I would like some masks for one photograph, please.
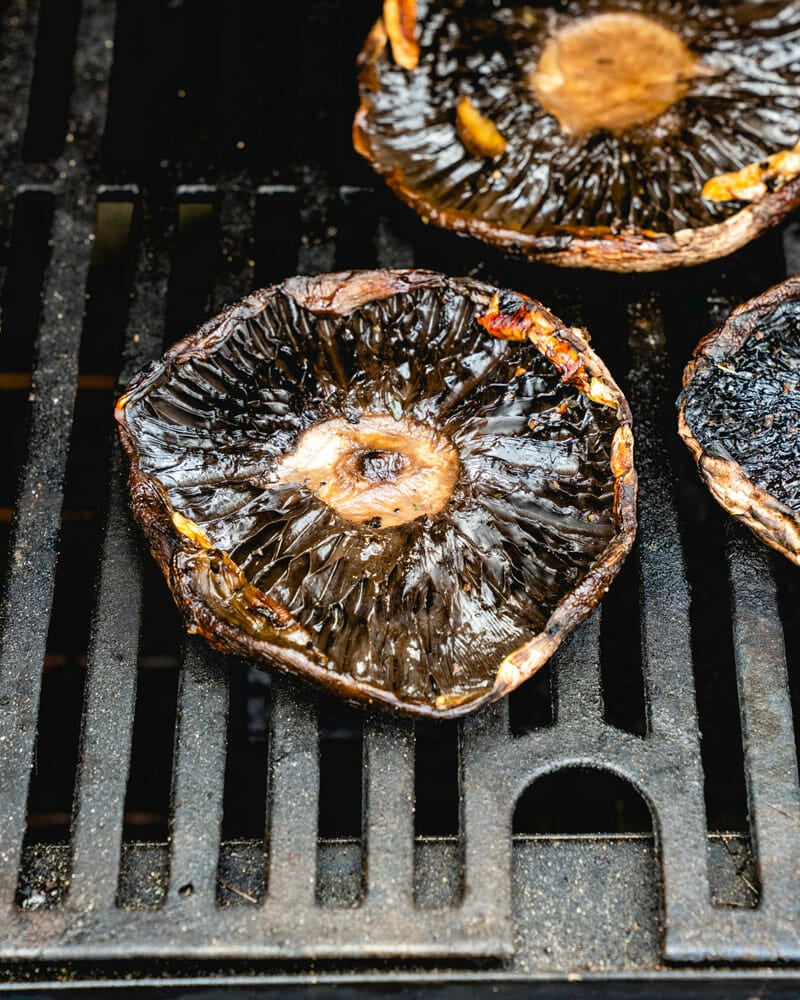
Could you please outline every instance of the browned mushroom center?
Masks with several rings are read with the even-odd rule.
[[[634,12],[616,12],[587,17],[564,28],[547,43],[530,79],[536,97],[544,108],[556,118],[566,133],[577,134],[600,128],[618,131],[652,120],[685,96],[692,78],[710,72],[679,35],[650,18]]]
[[[456,448],[444,435],[425,424],[378,414],[365,414],[355,423],[337,417],[314,424],[301,434],[294,451],[283,456],[278,464],[277,473],[279,481],[301,483],[345,519],[375,527],[391,527],[440,511],[449,500],[458,477],[459,461]]]

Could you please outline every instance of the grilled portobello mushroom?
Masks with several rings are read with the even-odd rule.
[[[630,412],[621,393],[578,329],[569,329],[537,302],[522,295],[426,271],[371,271],[296,278],[252,294],[179,343],[140,375],[118,401],[116,415],[129,464],[132,507],[188,625],[216,647],[307,679],[349,700],[377,705],[415,716],[455,717],[502,696],[533,674],[602,597],[633,542],[636,492]]]
[[[732,252],[784,218],[800,201],[800,61],[797,57],[800,4],[722,0],[713,4],[664,0],[556,0],[526,5],[499,5],[490,0],[419,0],[418,6],[395,0],[371,31],[360,56],[360,104],[353,127],[354,146],[423,219],[539,260],[570,267],[592,267],[617,271],[653,271],[703,262]]]
[[[690,450],[711,493],[728,512],[745,523],[763,541],[800,565],[800,276],[794,276],[739,307],[721,325],[700,342],[683,374],[683,391],[679,401],[679,433]]]

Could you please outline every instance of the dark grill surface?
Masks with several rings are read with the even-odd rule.
[[[649,278],[552,272],[427,227],[392,198],[349,148],[355,54],[380,4],[308,0],[280,5],[253,0],[2,0],[0,118],[6,127],[2,152],[0,404],[5,432],[0,488],[0,554],[5,578],[0,640],[0,990],[41,981],[193,976],[192,982],[303,984],[318,979],[378,990],[401,980],[419,990],[492,981],[511,990],[602,978],[642,990],[687,982],[724,996],[769,978],[774,993],[798,988],[790,963],[800,961],[800,794],[793,709],[800,712],[800,581],[796,569],[758,544],[710,501],[676,438],[674,404],[683,365],[696,341],[734,305],[800,267],[800,236],[791,225],[717,265]],[[584,323],[632,402],[641,479],[640,532],[635,552],[605,601],[541,674],[507,700],[456,725],[422,725],[349,709],[184,639],[169,597],[131,524],[112,424],[113,391],[167,345],[252,288],[292,274],[376,265],[428,267],[473,276],[534,295],[571,323]]]

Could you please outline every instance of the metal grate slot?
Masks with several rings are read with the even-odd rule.
[[[453,906],[461,901],[464,889],[462,872],[463,846],[461,835],[459,756],[460,733],[457,722],[433,724],[418,720],[415,724],[415,804],[414,819],[415,837],[414,856],[415,878],[415,901],[418,906],[434,907],[438,905],[438,893],[431,893],[428,882],[421,877],[421,869],[434,869],[433,853],[437,858],[439,867],[438,878],[447,886],[447,896]],[[441,848],[443,840],[447,846],[446,851]]]
[[[256,238],[257,254],[254,279],[257,287],[263,287],[278,282],[287,276],[286,270],[297,260],[301,236],[299,221],[299,198],[295,186],[261,186],[257,203],[256,222]]]
[[[130,762],[124,802],[121,855],[129,854],[136,843],[167,843],[169,835],[170,797],[170,775],[173,765],[173,736],[176,726],[178,671],[172,666],[142,666],[137,670],[136,691],[136,706],[130,739]],[[135,908],[138,900],[125,896],[124,865],[122,865],[117,904],[125,908]],[[168,870],[158,872],[158,881],[165,893]]]
[[[35,760],[28,796],[23,854],[38,844],[64,845],[68,850],[83,689],[83,669],[73,664],[52,666],[46,670],[43,678],[36,743],[34,748]],[[53,872],[44,867],[37,880],[22,864],[15,902],[25,909],[34,910],[55,905],[64,898],[69,886],[68,873],[58,868]]]
[[[33,359],[34,335],[37,328],[41,309],[41,294],[44,277],[50,255],[49,239],[53,210],[53,195],[44,191],[24,191],[16,197],[8,258],[8,269],[2,292],[3,336],[0,348],[4,378],[3,389],[28,388]]]
[[[67,118],[71,87],[65,83],[71,80],[80,8],[79,0],[41,0],[36,48],[36,57],[23,150],[23,156],[28,162],[42,161],[56,157],[63,153],[67,131]]]
[[[646,702],[643,677],[640,666],[641,637],[638,628],[632,627],[632,621],[640,621],[637,571],[638,553],[635,548],[615,582],[615,586],[604,599],[601,611],[601,675],[604,703],[604,720],[615,727],[643,737],[647,731]]]
[[[247,870],[247,887],[241,886],[227,875],[221,851],[217,903],[224,905],[259,902],[264,892],[266,842],[267,755],[271,685],[271,676],[264,671],[238,663],[228,673],[230,695],[223,816],[221,834],[223,845],[230,844],[233,851],[249,851],[253,859]],[[232,876],[234,869],[230,865],[227,870]]]
[[[166,319],[165,346],[170,345],[200,324],[210,304],[211,281],[217,265],[217,238],[214,205],[206,200],[212,192],[205,190],[192,193],[192,200],[179,200],[177,220],[170,275]],[[181,190],[178,197],[186,197],[188,192]]]
[[[554,710],[553,669],[549,662],[535,674],[533,678],[509,695],[509,724],[511,734],[515,736],[522,735],[533,729],[552,725],[555,720]]]
[[[573,767],[546,774],[529,786],[518,800],[514,814],[513,827],[515,835],[529,836],[547,834],[578,835],[652,833],[652,822],[647,804],[628,783],[606,771],[581,767]]]
[[[748,822],[738,698],[735,675],[733,637],[725,626],[730,619],[730,611],[722,518],[717,507],[699,482],[682,507],[689,540],[686,551],[692,594],[692,639],[700,730],[703,737],[701,748],[705,779],[704,790],[708,825],[711,831],[748,831]]]
[[[180,672],[170,831],[171,839],[170,902],[184,901],[180,912],[187,915],[196,910],[208,912],[215,906],[218,856],[222,818],[228,699],[226,667],[220,656],[198,641],[189,641]]]
[[[362,189],[345,187],[340,190],[340,205],[334,225],[337,237],[336,246],[335,269],[340,270],[375,267],[377,263],[376,233],[378,222],[376,202],[372,192]]]
[[[316,900],[319,905],[357,906],[364,898],[364,846],[362,838],[363,803],[363,741],[361,713],[326,698],[318,698],[317,702],[320,725],[320,787],[317,856]],[[344,844],[348,859],[343,865],[336,862]]]

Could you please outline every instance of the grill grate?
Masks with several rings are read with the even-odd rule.
[[[0,638],[0,958],[6,960],[201,959],[362,960],[491,960],[494,972],[661,967],[680,963],[800,961],[800,803],[791,699],[783,633],[797,629],[775,586],[789,572],[700,493],[673,434],[677,375],[693,344],[731,305],[800,266],[798,228],[767,237],[731,260],[683,274],[636,278],[551,273],[425,227],[392,202],[345,146],[353,96],[352,56],[375,11],[366,3],[343,25],[336,3],[311,0],[279,15],[284,33],[302,41],[298,70],[285,76],[260,68],[258,32],[267,16],[254,0],[227,4],[218,41],[210,4],[83,0],[78,21],[72,91],[66,122],[48,110],[46,67],[35,55],[51,51],[56,5],[9,0],[3,7],[1,116],[10,123],[2,159],[4,302],[20,287],[12,262],[24,237],[10,222],[38,192],[52,200],[51,246],[25,251],[41,262],[41,316],[28,309],[28,326],[0,345],[0,394],[25,393],[26,443],[10,528]],[[180,655],[168,839],[157,845],[131,842],[125,805],[142,659],[150,643],[169,665],[176,657],[157,645],[174,625],[164,589],[148,598],[139,537],[131,525],[118,451],[88,501],[87,521],[103,525],[89,649],[69,653],[84,686],[84,708],[70,833],[50,848],[30,843],[29,796],[44,671],[60,669],[53,608],[72,581],[57,583],[71,512],[64,501],[67,469],[80,450],[76,401],[110,390],[114,379],[93,369],[85,296],[99,259],[92,255],[100,202],[132,207],[131,237],[120,252],[131,264],[131,307],[118,287],[112,313],[126,329],[116,368],[120,384],[203,317],[257,285],[292,273],[360,266],[427,266],[474,275],[537,295],[571,322],[586,322],[613,371],[623,374],[636,420],[641,488],[639,538],[628,574],[638,577],[640,623],[633,627],[617,593],[573,635],[532,688],[538,700],[553,699],[549,714],[525,690],[459,724],[457,830],[415,833],[414,802],[420,777],[412,723],[364,713],[362,837],[319,843],[321,707],[318,698],[280,678],[270,684],[266,821],[263,841],[222,842],[229,742],[245,670],[188,639]],[[653,839],[648,836],[511,836],[519,798],[541,776],[576,768],[611,771],[650,806],[661,873],[663,942],[657,922]],[[727,771],[733,786],[741,753],[746,799],[744,828],[722,837],[716,825],[710,752],[699,740],[705,722],[726,727],[737,747]],[[730,621],[702,619],[703,599],[686,557],[705,531],[725,533],[719,571],[728,574]],[[699,714],[694,691],[727,670],[732,709],[721,723]],[[143,82],[130,52],[145,41],[151,57],[183,38],[174,66]],[[731,633],[733,664],[703,663],[696,639],[705,627]],[[602,634],[629,619],[625,665]],[[614,714],[614,685],[638,694]],[[697,504],[704,518],[693,535],[686,502]],[[159,608],[154,636],[146,636],[149,600]],[[597,850],[606,851],[616,882],[605,881]],[[225,85],[198,82],[217,71]],[[293,107],[303,128],[291,135]]]

